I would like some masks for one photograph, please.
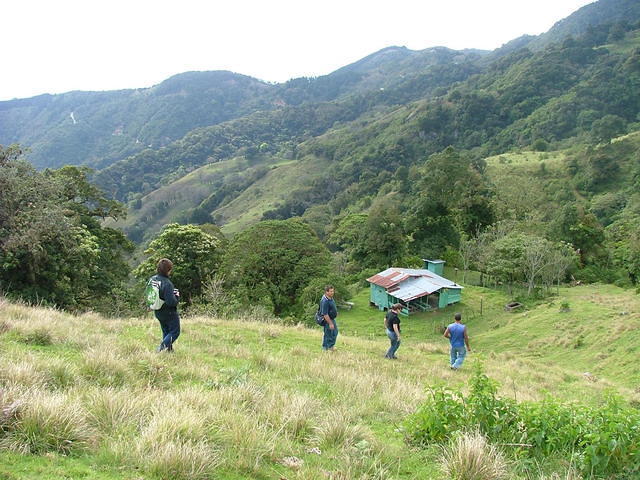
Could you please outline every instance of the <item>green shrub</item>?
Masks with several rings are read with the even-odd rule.
[[[423,445],[447,441],[454,433],[464,428],[464,400],[461,393],[454,392],[445,387],[429,389],[427,399],[411,417],[405,423],[406,430],[412,443]]]
[[[640,412],[636,409],[622,405],[618,399],[612,397],[603,405],[596,407],[579,404],[563,403],[549,397],[542,401],[518,403],[497,397],[497,385],[483,373],[479,366],[470,381],[470,393],[466,396],[443,387],[431,389],[428,398],[404,424],[408,441],[418,445],[446,443],[464,430],[476,430],[494,443],[510,446],[512,455],[540,458],[557,455],[573,456],[577,464],[585,475],[629,477],[640,472]]]

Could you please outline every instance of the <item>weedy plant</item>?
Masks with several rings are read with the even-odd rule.
[[[406,421],[405,426],[409,441],[418,444],[440,444],[450,441],[468,429],[476,429],[494,443],[508,447],[513,455],[540,459],[551,455],[564,455],[575,460],[576,464],[583,474],[589,476],[626,475],[630,477],[640,473],[640,413],[637,409],[623,405],[618,398],[610,396],[605,404],[595,407],[574,403],[563,403],[552,398],[518,403],[510,399],[500,398],[497,394],[497,385],[485,375],[479,365],[470,381],[470,393],[466,396],[443,387],[431,389],[427,401]]]

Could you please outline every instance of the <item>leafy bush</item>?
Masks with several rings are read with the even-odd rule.
[[[615,397],[609,398],[605,404],[595,407],[579,404],[567,404],[551,398],[536,402],[518,402],[497,397],[497,385],[485,375],[479,365],[470,381],[470,393],[466,396],[443,387],[430,389],[428,400],[405,423],[409,442],[420,445],[448,442],[465,431],[476,429],[494,443],[510,446],[514,455],[541,458],[559,454],[572,456],[585,475],[631,475],[640,473],[640,412],[636,409],[625,406]]]

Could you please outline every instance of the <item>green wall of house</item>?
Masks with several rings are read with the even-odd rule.
[[[440,294],[439,299],[438,308],[444,308],[448,305],[462,301],[461,300],[461,289],[450,289],[444,288],[440,290]]]
[[[388,308],[394,303],[389,301],[389,296],[384,288],[372,283],[370,291],[370,302],[374,304],[381,310]]]
[[[393,304],[401,302],[398,299],[388,294],[384,288],[372,283],[370,285],[370,302],[378,307],[379,310],[383,311],[390,308]],[[461,289],[451,289],[443,288],[437,293],[439,294],[438,303],[438,308],[444,308],[448,305],[462,301],[461,300]]]

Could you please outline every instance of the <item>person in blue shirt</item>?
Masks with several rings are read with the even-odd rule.
[[[168,278],[173,270],[173,263],[168,258],[162,258],[157,265],[157,274],[151,278],[160,282],[160,298],[165,302],[160,309],[153,312],[160,324],[162,332],[162,340],[157,350],[159,352],[164,351],[173,352],[173,345],[180,334],[180,318],[177,310],[177,306],[179,301],[179,292]]]
[[[453,371],[459,369],[463,363],[467,352],[471,351],[469,344],[467,329],[465,325],[461,323],[462,314],[456,313],[454,317],[455,322],[447,326],[443,336],[450,340],[451,349],[450,354],[450,367]]]
[[[335,351],[335,345],[338,334],[338,325],[336,321],[336,318],[338,314],[334,296],[335,290],[333,286],[327,285],[324,289],[324,294],[320,302],[319,311],[324,318],[323,329],[324,329],[322,347],[324,351]]]

